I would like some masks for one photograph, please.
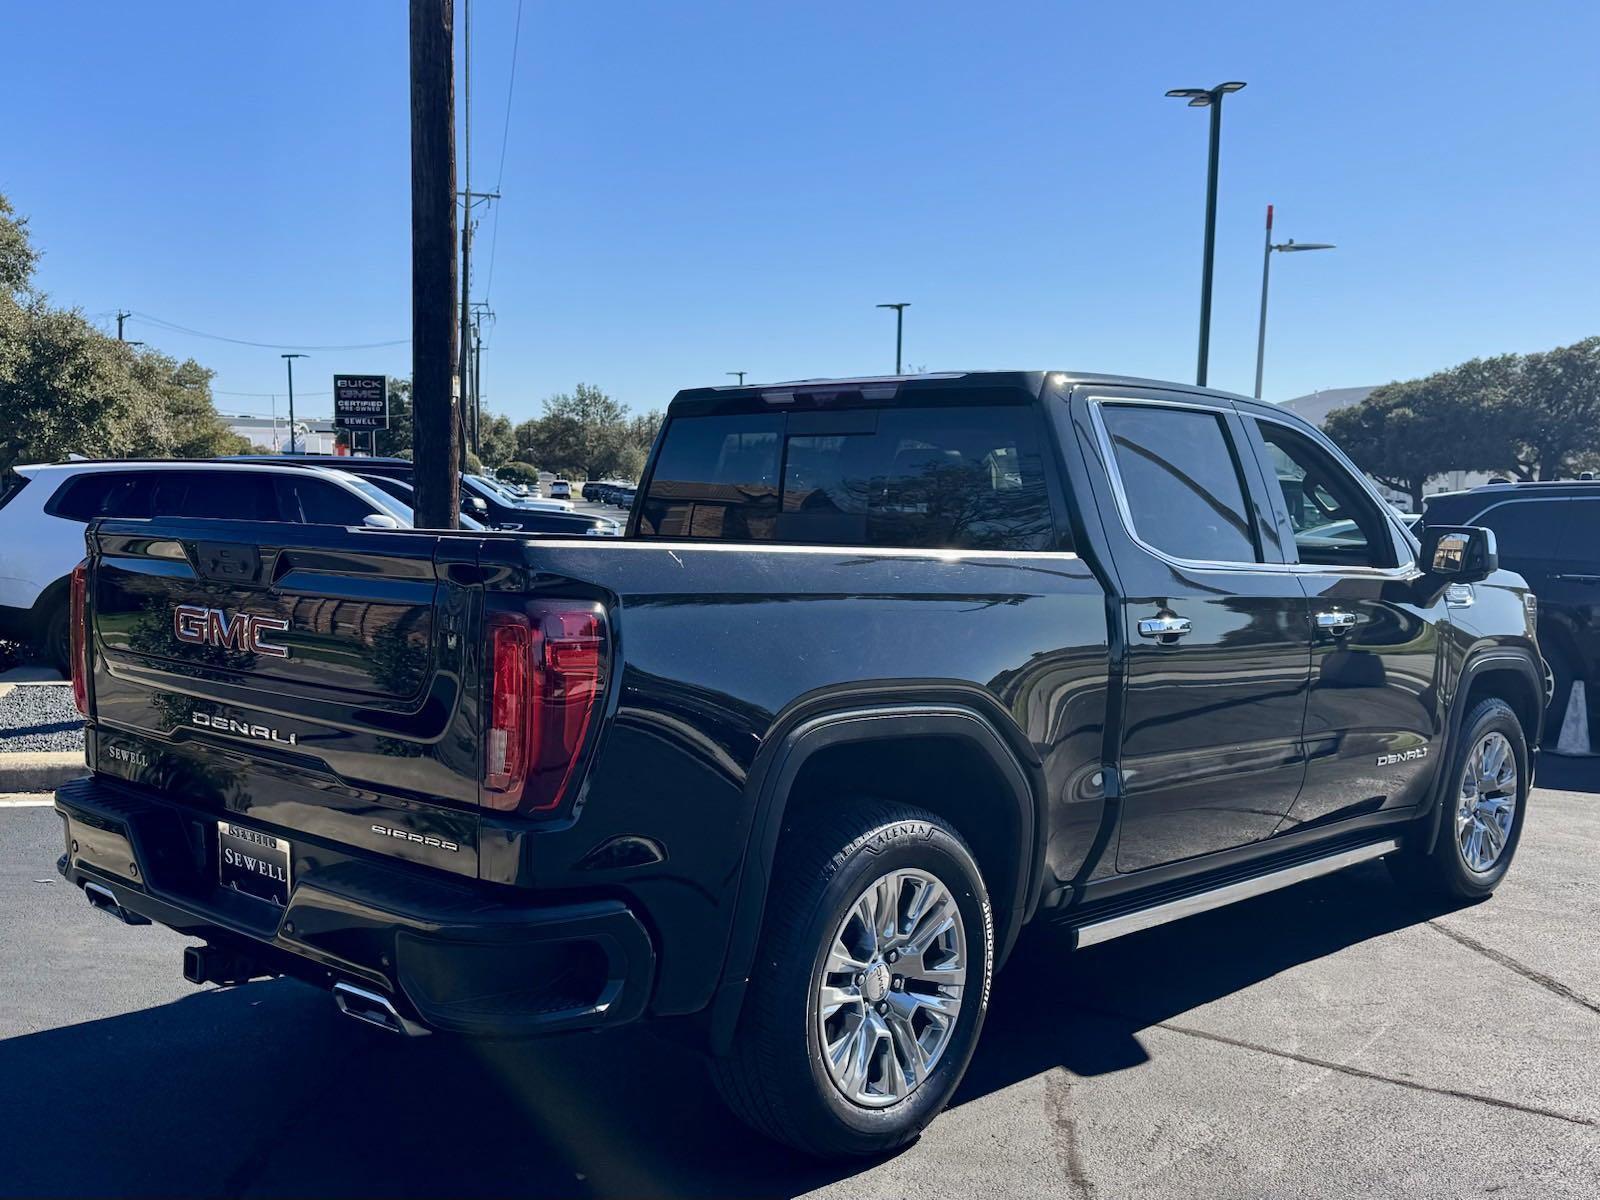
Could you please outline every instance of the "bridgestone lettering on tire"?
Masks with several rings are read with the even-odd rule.
[[[987,1009],[993,970],[993,921],[988,895],[975,860],[958,833],[935,815],[877,801],[855,801],[785,830],[769,896],[763,932],[732,1054],[714,1065],[719,1088],[732,1109],[760,1132],[814,1154],[830,1156],[879,1154],[911,1141],[942,1110],[965,1072]]]

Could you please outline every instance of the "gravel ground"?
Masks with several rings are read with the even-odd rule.
[[[15,685],[0,695],[0,753],[82,751],[84,747],[83,722],[73,703],[70,686],[66,684]]]

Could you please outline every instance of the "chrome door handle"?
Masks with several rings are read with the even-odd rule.
[[[1183,637],[1191,632],[1191,623],[1188,619],[1174,615],[1165,615],[1152,618],[1146,618],[1139,620],[1137,628],[1140,636],[1158,640],[1164,644],[1170,644]]]
[[[1353,613],[1337,610],[1315,613],[1315,623],[1318,631],[1337,636],[1350,632],[1356,626],[1356,617]]]

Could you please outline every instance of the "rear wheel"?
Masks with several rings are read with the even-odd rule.
[[[964,1074],[983,1021],[992,973],[993,937],[989,901],[976,862],[958,834],[934,815],[902,806],[866,802],[831,813],[826,820],[787,835],[787,849],[774,875],[763,937],[731,1056],[714,1063],[719,1088],[732,1109],[760,1132],[808,1152],[829,1157],[880,1153],[910,1142],[942,1110]]]
[[[1522,726],[1510,706],[1496,697],[1481,702],[1465,717],[1456,750],[1448,766],[1449,787],[1443,801],[1447,809],[1432,852],[1404,851],[1386,859],[1399,882],[1423,894],[1450,901],[1477,900],[1490,895],[1508,870],[1520,838],[1529,786],[1528,753]]]
[[[70,652],[70,606],[67,595],[63,593],[58,597],[48,618],[43,624],[39,650],[45,659],[66,677],[71,677]]]

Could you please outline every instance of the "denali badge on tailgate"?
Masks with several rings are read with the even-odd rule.
[[[237,720],[224,715],[196,711],[191,714],[191,724],[222,733],[235,734],[264,741],[276,742],[292,746],[297,744],[297,734],[290,732],[286,734],[273,727]]]
[[[263,633],[288,631],[290,623],[285,619],[244,611],[237,612],[231,617],[223,610],[194,605],[179,605],[174,610],[174,633],[178,640],[189,644],[213,646],[251,652],[278,658],[289,658],[289,647],[263,640]]]

